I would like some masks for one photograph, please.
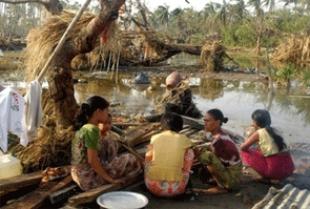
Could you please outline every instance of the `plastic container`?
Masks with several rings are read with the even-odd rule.
[[[9,154],[5,155],[0,156],[0,179],[2,179],[17,176],[22,174],[22,167],[19,159],[16,158]]]

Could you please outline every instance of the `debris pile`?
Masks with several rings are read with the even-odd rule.
[[[295,35],[290,37],[284,42],[280,44],[272,55],[272,59],[274,62],[287,63],[295,64],[295,65],[303,67],[308,65],[309,67],[310,63],[310,36],[299,36]]]

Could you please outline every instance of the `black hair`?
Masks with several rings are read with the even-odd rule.
[[[252,119],[256,124],[258,126],[261,128],[265,128],[269,135],[271,136],[278,147],[280,151],[286,148],[287,146],[284,141],[283,137],[276,133],[274,129],[274,128],[271,127],[271,118],[270,114],[267,110],[261,109],[256,109],[252,114]]]
[[[77,130],[79,129],[88,122],[89,119],[96,110],[99,109],[103,110],[109,107],[109,102],[105,99],[99,96],[93,96],[89,98],[88,98],[86,102],[81,105],[78,115],[76,116],[75,123],[75,130]]]
[[[225,118],[221,110],[217,109],[211,109],[206,112],[211,115],[215,120],[219,120],[220,121],[220,125],[224,124],[222,123],[226,123],[228,122],[228,118],[226,116]]]
[[[170,112],[165,112],[161,118],[161,125],[164,129],[169,130],[176,132],[178,132],[182,130],[183,128],[183,121],[182,117],[176,114]]]

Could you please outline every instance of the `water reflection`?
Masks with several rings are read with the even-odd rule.
[[[214,100],[224,95],[224,84],[222,80],[217,80],[209,78],[202,78],[201,81],[199,88],[199,95],[203,98],[210,100]]]
[[[256,109],[261,108],[265,108],[270,110],[274,126],[280,130],[285,138],[290,142],[305,142],[310,132],[310,100],[303,97],[296,97],[287,95],[285,90],[276,90],[273,94],[268,90],[267,85],[262,83],[235,81],[214,80],[209,78],[193,78],[192,80],[194,101],[199,109],[204,112],[211,108],[221,108],[231,121],[225,126],[241,134],[244,130],[251,122],[251,113]],[[75,87],[77,101],[81,102],[91,95],[99,95],[107,98],[112,103],[120,102],[122,105],[117,111],[119,113],[131,115],[143,115],[152,112],[156,103],[163,93],[165,88],[160,87],[150,91],[147,85],[141,86],[132,84],[128,76],[122,78],[118,85],[107,79],[89,79],[87,84],[77,84]],[[290,92],[293,94],[302,94],[296,89]]]

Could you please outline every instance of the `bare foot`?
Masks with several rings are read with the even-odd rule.
[[[216,187],[212,187],[208,189],[203,189],[193,188],[192,191],[198,193],[203,193],[209,195],[221,194],[229,192],[225,189],[217,186]]]
[[[243,167],[242,172],[244,176],[247,176],[255,180],[258,180],[263,178],[257,171],[250,167]]]

